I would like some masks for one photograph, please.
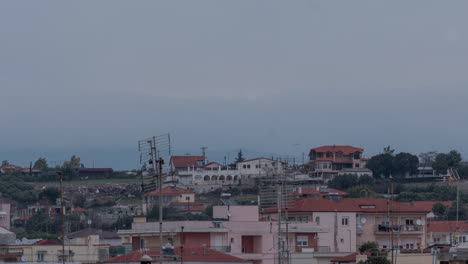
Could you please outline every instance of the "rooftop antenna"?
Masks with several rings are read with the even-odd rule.
[[[259,194],[260,208],[261,211],[268,208],[273,208],[277,210],[277,218],[276,218],[278,230],[277,231],[277,254],[275,258],[277,260],[277,264],[290,264],[290,258],[289,231],[288,209],[292,204],[292,197],[289,197],[293,191],[293,186],[289,184],[285,175],[275,174],[274,175],[270,175],[260,178],[260,190]]]
[[[156,136],[138,141],[138,145],[140,154],[140,162],[142,166],[142,175],[143,179],[142,188],[144,192],[156,190],[158,186],[159,194],[159,201],[158,203],[159,211],[159,263],[162,264],[163,260],[163,236],[162,232],[163,224],[163,198],[162,194],[163,178],[163,172],[164,158],[170,157],[171,153],[171,145],[170,134],[162,134],[164,135]],[[147,164],[152,166],[148,169]],[[146,201],[146,206],[148,206],[148,201]],[[145,171],[147,175],[143,175]]]

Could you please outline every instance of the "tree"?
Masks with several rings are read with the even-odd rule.
[[[359,252],[362,254],[370,250],[374,249],[378,249],[378,246],[377,242],[367,242],[363,244],[359,247]]]
[[[441,203],[435,203],[432,208],[432,212],[438,217],[442,217],[446,215],[447,211],[447,207]]]
[[[373,186],[375,183],[375,179],[371,176],[365,175],[358,177],[358,185],[363,186]]]
[[[237,162],[241,162],[245,160],[244,156],[243,158],[243,153],[241,149],[240,149],[237,155],[237,157],[235,161],[237,164]]]
[[[1,166],[6,166],[10,165],[9,161],[7,160],[3,160],[1,164]]]
[[[390,145],[386,147],[384,147],[383,154],[387,154],[394,155],[392,154],[396,151],[393,149],[391,149]]]
[[[329,183],[329,187],[338,189],[343,190],[345,190],[358,185],[358,178],[356,175],[346,174],[344,175],[339,175],[333,178]]]
[[[398,154],[393,158],[392,165],[393,166],[392,173],[396,176],[398,176],[403,177],[408,174],[414,174],[418,171],[417,170],[419,164],[419,160],[418,157],[414,155],[409,153],[402,152]]]
[[[42,191],[39,195],[39,199],[47,199],[51,204],[55,204],[56,200],[60,197],[60,191],[58,188],[54,187],[50,187],[43,190]]]
[[[430,152],[424,152],[419,154],[419,162],[421,166],[426,167],[432,167],[433,164],[437,155],[437,152],[433,151],[428,151]]]
[[[348,197],[353,198],[370,198],[375,197],[375,192],[370,189],[369,187],[365,186],[356,186],[351,188],[346,191],[348,193]]]
[[[73,179],[77,177],[78,176],[78,172],[77,170],[82,166],[81,161],[79,156],[73,155],[70,159],[70,161],[65,161],[62,167],[65,176],[69,179]]]
[[[370,158],[366,165],[368,169],[370,169],[373,173],[374,177],[383,177],[387,178],[392,174],[393,166],[393,155],[389,153],[382,153],[384,154],[379,154],[374,156]]]
[[[432,167],[436,172],[438,174],[446,174],[449,167],[447,154],[442,153],[438,153],[436,157],[434,163],[433,162]]]
[[[34,169],[37,169],[42,171],[46,171],[48,168],[47,160],[44,158],[38,158],[40,159],[36,160],[33,166]]]
[[[447,154],[447,158],[448,166],[450,167],[454,167],[454,168],[459,166],[462,159],[461,155],[458,151],[454,150],[452,150]]]
[[[441,174],[446,174],[449,167],[450,168],[455,168],[459,167],[462,160],[461,154],[457,151],[453,150],[446,154],[444,153],[439,153],[436,157],[434,162],[432,166],[436,173]]]

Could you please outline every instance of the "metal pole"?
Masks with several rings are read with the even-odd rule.
[[[277,185],[277,197],[278,221],[278,248],[277,252],[278,256],[278,264],[281,264],[281,222],[281,188],[279,179],[278,178]]]
[[[62,263],[65,264],[65,228],[64,207],[63,188],[63,172],[60,171],[56,173],[59,175],[60,181],[60,194],[61,220],[61,227],[62,245]]]
[[[181,256],[181,264],[184,264],[184,226],[181,227],[181,233],[180,244],[181,246],[180,245],[181,254],[180,252]]]
[[[159,201],[159,216],[160,228],[159,232],[160,248],[160,264],[162,264],[163,260],[163,256],[162,252],[163,246],[163,235],[162,231],[163,225],[163,202],[162,187],[163,183],[162,176],[162,169],[163,161],[161,157],[158,161],[159,169],[159,194],[160,192]]]

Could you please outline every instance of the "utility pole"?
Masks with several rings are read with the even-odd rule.
[[[62,246],[62,263],[65,264],[65,220],[64,213],[65,207],[64,207],[63,188],[63,178],[64,174],[62,171],[58,171],[57,173],[59,177],[60,183],[60,194],[61,220],[61,226]]]

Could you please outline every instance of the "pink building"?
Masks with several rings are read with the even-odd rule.
[[[288,210],[289,219],[293,221],[314,222],[319,227],[330,230],[330,234],[319,236],[319,240],[324,244],[331,245],[331,251],[336,252],[353,252],[362,244],[366,242],[373,241],[377,242],[382,249],[390,248],[393,243],[394,247],[410,250],[422,249],[426,247],[426,228],[425,224],[427,215],[431,210],[426,207],[420,207],[415,203],[407,203],[391,201],[384,199],[352,198],[344,198],[334,201],[329,199],[317,198],[304,198],[295,200],[293,205]],[[263,215],[269,219],[275,218],[275,208],[264,210]]]
[[[275,262],[278,245],[278,227],[276,221],[259,221],[258,206],[214,206],[213,211],[213,221],[177,221],[165,222],[163,226],[164,244],[170,243],[176,247],[193,248],[205,247],[229,254],[253,263],[264,264],[271,264]],[[301,261],[307,260],[307,263],[318,263],[317,259],[329,260],[333,258],[349,254],[349,248],[339,247],[344,253],[337,253],[331,252],[333,248],[333,238],[329,229],[325,228],[326,225],[313,222],[298,222],[289,224],[289,237],[284,240],[289,246],[292,258]],[[131,230],[119,230],[118,234],[122,237],[123,243],[134,250],[145,249],[159,249],[159,222],[147,222],[144,217],[136,217]]]

